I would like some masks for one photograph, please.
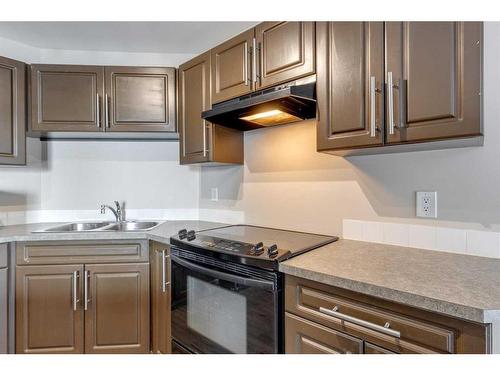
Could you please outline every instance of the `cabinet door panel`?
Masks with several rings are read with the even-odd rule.
[[[25,64],[20,62],[2,57],[0,57],[0,164],[18,165],[22,165],[26,163],[25,106]]]
[[[249,93],[254,89],[251,77],[251,52],[254,33],[254,28],[235,37],[216,47],[211,50],[212,76],[212,103],[216,103]]]
[[[108,123],[105,131],[138,132],[175,132],[175,69],[171,68],[118,67],[105,67],[106,92],[108,99]]]
[[[201,113],[211,107],[210,96],[210,51],[180,66],[178,75],[179,83],[179,109],[178,116],[179,120],[180,144],[180,158],[181,164],[185,164],[208,161],[209,157],[208,148],[208,128],[210,124],[201,118]]]
[[[429,140],[459,136],[472,136],[481,134],[480,113],[481,68],[481,24],[472,22],[387,22],[386,27],[387,73],[392,72],[394,81],[393,98],[395,108],[387,108],[388,114],[392,110],[395,125],[394,134],[390,134],[387,127],[387,137],[388,143]]]
[[[293,80],[314,73],[315,69],[314,53],[315,49],[315,37],[314,22],[265,22],[260,24],[256,28],[256,37],[259,54],[260,65],[258,82],[259,88],[263,88]]]
[[[25,266],[16,268],[16,353],[83,353],[83,311],[79,302],[78,302],[74,311],[74,298],[81,301],[81,276],[83,272],[83,265],[60,265],[56,266]],[[75,280],[74,275],[75,271],[79,277]],[[73,295],[75,285],[77,294]]]
[[[103,113],[101,109],[103,92],[103,78],[104,68],[96,66],[50,65],[32,65],[31,70],[31,128],[35,131],[76,131],[91,132],[102,131],[102,119]]]
[[[88,274],[88,309],[85,315],[85,353],[149,353],[149,265],[145,263],[136,264],[106,264],[86,265],[85,270]]]
[[[288,354],[359,354],[363,353],[363,341],[359,339],[322,326],[285,312],[285,352]]]
[[[380,130],[383,126],[383,100],[382,96],[383,76],[383,22],[317,22],[317,81],[318,111],[317,142],[318,150],[339,149],[357,147],[369,147],[383,145],[383,135]],[[371,90],[371,77],[375,78],[375,90]]]

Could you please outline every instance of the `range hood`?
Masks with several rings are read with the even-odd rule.
[[[315,81],[314,83],[284,85],[259,91],[234,99],[214,105],[212,109],[202,112],[202,117],[208,121],[220,125],[241,130],[250,130],[265,127],[290,123],[316,117]]]

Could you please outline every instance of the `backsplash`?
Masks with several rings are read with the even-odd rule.
[[[389,222],[365,221],[361,220],[343,219],[343,238],[347,239],[388,244],[402,246],[455,253],[495,258],[500,258],[500,232],[452,228]]]
[[[244,216],[243,212],[230,210],[190,209],[184,209],[126,209],[126,220],[200,220],[236,224],[244,223]],[[98,210],[31,210],[29,211],[20,211],[0,212],[0,226],[47,222],[90,221],[114,221],[113,215],[109,213],[101,215]]]

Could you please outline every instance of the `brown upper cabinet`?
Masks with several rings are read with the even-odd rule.
[[[478,22],[386,22],[386,50],[387,104],[386,138],[388,143],[413,142],[454,137],[476,136],[481,134],[481,62],[482,24]],[[390,85],[392,75],[392,89]]]
[[[346,22],[319,22],[317,26],[317,37],[318,151],[347,154],[378,152],[375,146],[411,144],[429,141],[471,138],[471,144],[479,144],[482,135],[481,112],[481,77],[482,23],[478,22]],[[445,147],[453,147],[453,143],[441,144]]]
[[[179,66],[178,75],[178,116],[180,139],[180,160],[181,164],[201,163],[205,162],[230,163],[239,164],[243,163],[243,135],[241,131],[227,128],[210,123],[201,118],[201,113],[211,108],[211,53],[207,52]]]
[[[314,22],[265,22],[227,41],[211,50],[212,69],[212,96],[211,100],[213,104],[247,94],[259,89],[291,81],[315,73],[315,37]]]
[[[0,56],[0,164],[15,165],[22,165],[26,164],[26,149],[25,96],[25,79],[26,71],[25,64],[21,62],[6,58]]]
[[[264,22],[256,26],[255,31],[257,60],[256,67],[256,79],[257,89],[264,88],[289,81],[315,73],[315,33],[314,22]]]
[[[97,66],[51,65],[31,65],[31,131],[65,131],[94,132],[103,130],[104,116],[102,109],[102,100],[104,93],[104,68]]]
[[[252,73],[252,49],[254,37],[254,30],[251,29],[227,41],[211,50],[212,69],[212,103],[220,102],[252,92],[253,88]]]
[[[31,130],[37,132],[175,132],[175,69],[170,68],[81,66],[67,65],[31,65]]]
[[[123,67],[105,67],[105,98],[108,102],[108,118],[106,125],[106,131],[121,132],[175,132],[175,68]]]
[[[317,22],[317,86],[318,108],[319,117],[317,127],[317,146],[319,150],[383,145],[383,132],[380,131],[383,125],[384,110],[382,93],[383,87],[383,22]]]

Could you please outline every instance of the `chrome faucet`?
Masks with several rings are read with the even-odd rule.
[[[114,201],[115,205],[116,205],[116,209],[108,205],[101,205],[100,211],[102,215],[103,214],[106,212],[106,208],[108,208],[114,215],[116,219],[116,222],[120,222],[124,221],[124,212],[121,207],[119,202],[118,201]]]

